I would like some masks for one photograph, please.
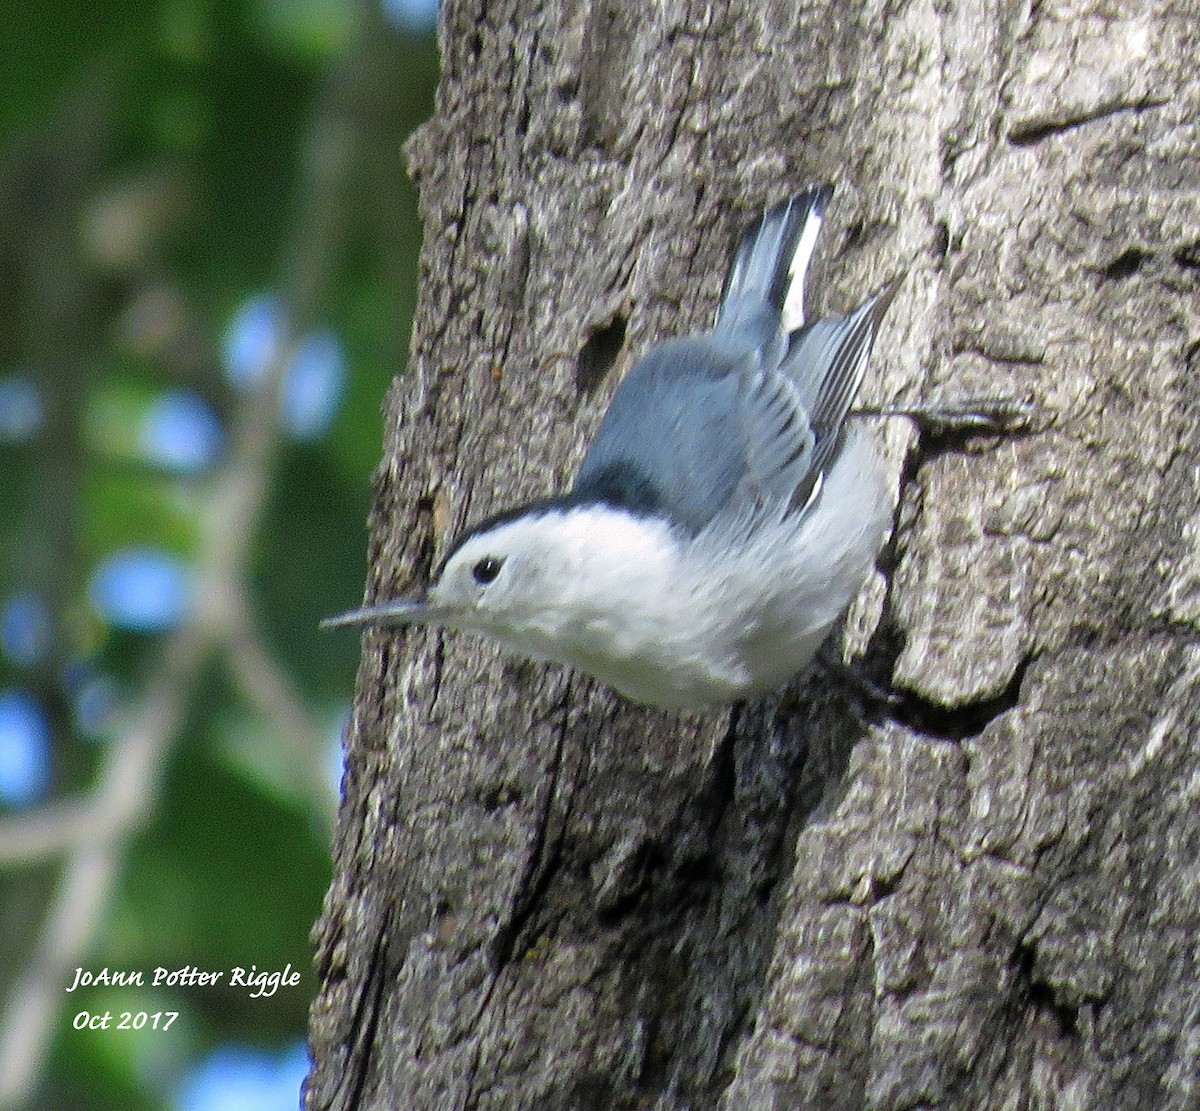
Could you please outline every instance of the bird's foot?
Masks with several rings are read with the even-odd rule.
[[[972,397],[943,402],[891,403],[876,407],[857,408],[853,411],[858,415],[881,417],[905,417],[914,421],[922,433],[935,436],[956,435],[1007,435],[1027,433],[1036,430],[1042,412],[1032,400],[1009,397]]]

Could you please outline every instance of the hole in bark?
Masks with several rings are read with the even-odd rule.
[[[1048,985],[1041,983],[1031,983],[1029,991],[1030,1002],[1040,1010],[1051,1015],[1057,1024],[1059,1035],[1064,1038],[1078,1036],[1078,1009],[1064,1005],[1056,999],[1053,991]]]
[[[481,785],[476,794],[477,800],[484,810],[490,813],[519,804],[523,800],[523,795],[519,788],[507,781]]]
[[[635,910],[648,892],[656,886],[656,875],[660,872],[664,862],[663,849],[655,842],[646,842],[638,847],[631,858],[618,864],[619,873],[613,877],[612,884],[613,890],[606,892],[603,905],[597,905],[597,921],[604,927],[610,929]]]
[[[1131,247],[1119,255],[1103,269],[1102,273],[1105,278],[1111,280],[1122,280],[1135,274],[1150,256],[1145,252],[1135,247]]]
[[[625,343],[627,322],[623,315],[617,314],[608,322],[593,330],[579,356],[576,377],[577,388],[584,394],[590,394],[600,385],[619,357]]]
[[[1189,345],[1185,354],[1185,362],[1188,370],[1194,372],[1200,369],[1200,341],[1195,341]]]
[[[1068,1038],[1078,1036],[1079,1007],[1068,1005],[1059,1000],[1051,986],[1036,975],[1036,951],[1032,945],[1023,944],[1018,946],[1010,960],[1010,964],[1025,984],[1026,997],[1031,1007],[1053,1019],[1060,1037]]]
[[[1200,269],[1200,240],[1185,245],[1176,250],[1173,257],[1178,265],[1186,269]]]
[[[935,258],[944,258],[949,253],[950,245],[950,233],[948,225],[945,221],[940,221],[934,228],[932,248]]]
[[[949,707],[909,692],[902,693],[899,703],[891,709],[890,716],[895,720],[929,737],[952,741],[962,741],[980,735],[991,721],[1016,707],[1020,700],[1020,688],[1031,659],[1025,657],[1018,665],[1005,689],[993,697],[956,707]]]
[[[416,581],[428,582],[433,572],[436,553],[436,539],[434,534],[435,500],[433,496],[422,496],[417,503],[417,519],[414,530],[419,538],[419,546],[414,556],[414,577]]]

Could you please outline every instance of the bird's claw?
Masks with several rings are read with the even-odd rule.
[[[1020,434],[1037,430],[1042,424],[1043,410],[1030,399],[1007,397],[972,397],[942,402],[890,403],[878,407],[856,409],[858,414],[882,417],[905,417],[914,421],[923,433],[934,435],[957,434],[961,435]]]

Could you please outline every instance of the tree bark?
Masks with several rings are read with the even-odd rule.
[[[397,595],[425,579],[451,534],[488,511],[565,487],[621,375],[653,341],[710,323],[736,232],[768,203],[815,179],[838,185],[818,262],[819,310],[845,310],[899,271],[908,275],[877,346],[865,401],[1028,395],[1043,414],[1027,434],[1004,438],[917,435],[905,420],[881,423],[900,499],[894,538],[848,619],[842,646],[857,670],[902,692],[897,706],[870,705],[819,670],[770,697],[719,712],[679,716],[632,707],[577,673],[507,658],[479,639],[431,632],[366,635],[329,898],[316,932],[321,992],[313,1008],[309,1109],[1186,1108],[1200,1101],[1200,810],[1195,732],[1200,698],[1200,515],[1197,511],[1200,221],[1197,3],[885,4],[581,0],[450,0],[442,14],[443,73],[435,116],[409,146],[427,228],[411,366],[391,391],[371,525],[371,598]]]

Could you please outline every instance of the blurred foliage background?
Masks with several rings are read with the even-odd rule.
[[[89,4],[6,4],[0,107],[0,754],[0,1106],[64,1109],[262,1109],[296,1107],[308,1007],[315,990],[309,935],[328,881],[328,850],[340,774],[340,741],[359,653],[356,637],[318,632],[318,620],[362,599],[370,473],[380,456],[380,399],[406,359],[420,232],[402,141],[430,113],[437,70],[433,0],[397,0],[362,6],[331,0],[97,0]],[[290,962],[301,983],[260,999],[228,984],[233,966],[280,972]],[[76,1015],[180,1013],[168,1030],[75,1029]],[[149,987],[155,967],[225,972],[219,987]],[[69,993],[76,971],[143,972],[147,987],[95,984]]]

